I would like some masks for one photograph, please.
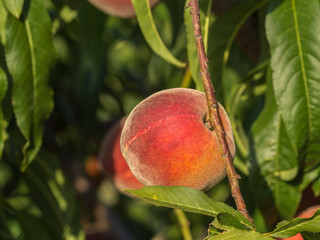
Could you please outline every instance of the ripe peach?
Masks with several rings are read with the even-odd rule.
[[[136,15],[131,0],[89,0],[89,2],[96,7],[107,14],[112,15],[117,17],[128,18],[133,17]],[[161,0],[149,0],[150,6],[153,7],[156,3],[160,1]]]
[[[194,89],[178,88],[173,89],[165,90],[156,93],[147,98],[137,105],[130,114],[124,126],[120,142],[122,152],[131,170],[136,177],[142,184],[147,185],[184,186],[202,190],[207,190],[220,181],[226,176],[225,164],[222,158],[217,137],[216,132],[208,129],[205,124],[208,108],[205,94]],[[220,113],[226,133],[226,137],[232,158],[235,154],[235,147],[231,124],[226,112],[220,104],[219,106]]]
[[[104,173],[112,178],[116,187],[120,190],[121,189],[135,189],[143,187],[143,186],[134,176],[128,166],[120,150],[120,138],[121,132],[126,118],[122,118],[121,121],[116,122],[106,134],[102,142],[100,149],[98,158],[100,164],[100,168]]]
[[[301,212],[297,217],[304,218],[308,218],[312,216],[319,208],[320,210],[320,205],[317,205],[310,207]],[[285,238],[285,240],[303,240],[303,238],[300,233],[296,235],[289,238]]]

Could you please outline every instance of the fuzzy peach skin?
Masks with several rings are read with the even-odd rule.
[[[308,218],[312,216],[313,216],[314,213],[319,209],[320,209],[320,205],[317,205],[310,207],[300,213],[297,217],[304,218]],[[300,233],[296,235],[289,238],[285,238],[284,240],[303,240],[303,238]]]
[[[98,158],[99,160],[99,166],[102,172],[112,178],[116,187],[120,190],[121,189],[138,189],[144,186],[135,178],[130,169],[121,152],[120,147],[120,137],[123,126],[126,118],[122,118],[121,121],[116,122],[106,134],[101,144]]]
[[[112,15],[117,17],[126,18],[135,17],[136,15],[135,11],[131,2],[131,0],[89,0],[90,3],[100,10],[109,15]],[[150,6],[152,7],[161,0],[149,0]]]
[[[129,166],[133,173],[140,182],[145,185],[184,186],[190,187],[201,190],[207,190],[223,179],[226,175],[225,165],[221,155],[218,140],[215,131],[210,131],[204,123],[207,116],[207,104],[205,94],[194,89],[178,88],[173,89],[165,90],[156,93],[147,98],[137,105],[130,114],[124,126],[120,142],[122,152]],[[231,124],[226,112],[220,104],[219,107],[220,113],[226,133],[226,138],[233,159],[235,154],[235,147]]]

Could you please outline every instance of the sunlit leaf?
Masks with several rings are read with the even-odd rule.
[[[5,24],[7,13],[7,12],[1,0],[0,3],[0,41],[3,45],[5,42]]]
[[[7,65],[13,79],[12,102],[17,123],[27,142],[24,147],[24,159],[21,167],[23,171],[36,156],[42,144],[43,124],[48,117],[53,107],[52,92],[48,85],[49,72],[55,59],[55,53],[51,31],[51,22],[42,0],[32,0],[27,12],[23,12],[23,20],[18,20],[9,13],[7,19],[6,44],[5,49]]]
[[[271,49],[271,65],[273,72],[273,83],[277,103],[289,135],[296,147],[305,157],[310,167],[319,164],[320,145],[320,103],[319,99],[320,85],[319,68],[320,70],[320,50],[318,46],[320,45],[320,9],[318,0],[287,0],[281,1],[275,0],[271,0],[266,20],[266,30],[267,36]]]
[[[5,131],[7,124],[3,117],[2,104],[3,99],[7,90],[7,84],[8,86],[6,74],[0,66],[0,160],[1,158],[4,146],[4,143],[7,137],[6,131]]]
[[[136,13],[138,22],[141,29],[143,35],[145,39],[153,51],[160,56],[165,60],[177,67],[184,67],[186,64],[177,59],[168,49],[165,45],[163,41],[160,36],[153,19],[151,9],[148,0],[132,0]]]
[[[242,215],[238,211],[227,205],[223,203],[215,201],[208,197],[204,192],[190,188],[184,187],[176,187],[154,186],[149,186],[140,189],[134,190],[125,190],[128,192],[137,196],[154,205],[159,206],[174,208],[180,209],[184,211],[202,214],[214,217],[221,213],[225,213],[233,219],[237,221],[242,227],[248,229],[252,229],[250,222]]]
[[[8,10],[14,17],[18,19],[20,16],[22,12],[23,8],[24,0],[2,0],[4,4]]]

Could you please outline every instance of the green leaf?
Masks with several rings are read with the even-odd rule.
[[[6,129],[7,123],[4,119],[3,116],[2,106],[2,102],[5,96],[7,89],[8,85],[7,78],[6,74],[2,68],[0,66],[0,159],[1,159],[4,147],[4,144],[7,137]]]
[[[279,180],[272,184],[271,188],[275,201],[276,206],[279,213],[282,218],[289,219],[294,215],[299,205],[302,195],[302,194],[298,187],[287,183],[283,181]]]
[[[5,23],[7,15],[7,12],[1,0],[0,1],[0,41],[4,46],[5,42]]]
[[[218,239],[225,240],[225,239],[232,240],[237,240],[241,239],[252,240],[258,240],[256,239],[263,240],[270,240],[274,239],[268,236],[265,236],[255,231],[252,231],[244,230],[228,226],[226,226],[222,224],[215,219],[211,224],[212,225],[209,231],[209,235],[204,239],[207,240],[220,240]]]
[[[146,41],[154,52],[165,60],[171,64],[175,65],[177,67],[185,67],[186,64],[180,61],[174,56],[172,54],[165,45],[160,36],[153,19],[151,9],[148,0],[132,0],[132,4],[133,4],[137,15],[137,19],[143,35]]]
[[[199,75],[200,69],[197,50],[195,40],[194,34],[193,30],[192,17],[188,9],[184,11],[184,21],[186,29],[187,37],[188,62],[192,77],[195,83],[197,90],[204,91],[203,83],[201,78]],[[199,2],[201,26],[205,48],[207,50],[207,45],[209,32],[209,28],[212,23],[213,19],[211,12],[212,0],[204,0]],[[186,0],[185,6],[188,4],[189,0]]]
[[[320,9],[318,0],[287,0],[281,1],[275,0],[271,0],[266,20],[266,31],[271,50],[271,65],[273,72],[273,83],[277,103],[290,137],[298,150],[303,152],[311,167],[319,163],[319,158],[320,150],[319,146],[320,140],[320,104],[319,100],[320,84],[319,72],[320,66],[320,50],[318,46],[320,45]]]
[[[283,238],[287,238],[295,235],[299,233],[304,232],[317,233],[317,238],[313,238],[315,239],[319,239],[320,235],[320,210],[318,210],[312,217],[308,218],[296,218],[289,222],[282,222],[278,225],[274,231],[268,234],[268,236],[275,237]]]
[[[320,177],[317,178],[319,179],[316,179],[312,186],[312,190],[313,190],[315,196],[320,196]]]
[[[208,240],[237,240],[241,239],[250,240],[258,240],[256,239],[263,240],[275,240],[271,237],[265,236],[257,232],[253,231],[248,231],[236,229],[234,229],[218,234],[220,235],[212,236],[205,239]]]
[[[237,221],[243,228],[248,229],[252,229],[250,222],[239,212],[231,207],[223,203],[215,201],[208,197],[204,192],[190,188],[184,187],[176,187],[154,186],[149,186],[140,189],[134,190],[125,190],[125,191],[137,196],[154,205],[159,206],[172,208],[176,208],[184,211],[206,215],[214,217],[221,213],[225,213],[232,217],[232,219]]]
[[[16,18],[19,19],[22,12],[23,8],[24,0],[2,0],[5,6],[10,13]]]
[[[302,236],[304,240],[318,240],[320,237],[320,233],[314,233],[306,232],[302,232],[301,235]]]
[[[80,228],[79,219],[76,213],[76,202],[74,193],[71,186],[59,165],[59,161],[52,155],[41,151],[35,160],[23,174],[23,178],[30,192],[29,193],[33,201],[32,202],[38,207],[41,212],[41,216],[37,216],[41,221],[41,227],[46,229],[55,239],[62,239],[62,236],[69,236],[72,240],[71,236],[74,234],[76,236],[81,235],[82,230]]]
[[[266,202],[271,203],[267,199],[273,198],[277,209],[282,217],[288,219],[293,216],[298,206],[301,194],[297,187],[291,185],[286,183],[296,177],[298,168],[297,163],[297,153],[289,137],[277,108],[273,89],[270,68],[267,75],[267,84],[266,103],[264,109],[255,122],[252,127],[252,133],[251,156],[250,161],[251,165],[250,172],[252,179],[253,188],[257,190],[254,193],[261,208],[265,210],[273,206],[263,206]]]
[[[229,57],[231,46],[236,35],[243,24],[248,17],[258,9],[268,2],[270,0],[250,0],[238,6],[232,8],[217,18],[217,20],[213,23],[212,28],[209,34],[208,56],[209,60],[209,65],[211,76],[213,83],[216,88],[222,88],[223,76]],[[222,98],[222,96],[218,96],[218,100]]]
[[[320,164],[318,167],[314,168],[311,170],[303,171],[303,177],[299,183],[299,185],[300,191],[304,191],[308,188],[311,187],[312,190],[315,197],[317,197],[317,191],[315,187],[316,187],[315,185],[320,175]],[[300,176],[299,174],[298,176]]]
[[[32,0],[27,12],[23,12],[23,20],[19,20],[10,14],[8,14],[7,21],[7,30],[5,51],[7,64],[9,70],[13,78],[13,83],[12,98],[14,111],[18,126],[27,141],[23,149],[24,157],[21,167],[23,171],[30,164],[37,154],[42,144],[43,124],[48,117],[53,108],[52,92],[48,85],[49,72],[55,59],[55,53],[51,31],[51,22],[42,0]]]
[[[48,231],[46,231],[47,229],[43,227],[38,227],[43,225],[43,220],[24,212],[19,212],[16,217],[19,222],[21,225],[23,233],[23,238],[26,239],[35,239],[39,236],[44,239],[49,240],[53,240],[59,237],[55,235]],[[33,231],[36,227],[37,231]]]

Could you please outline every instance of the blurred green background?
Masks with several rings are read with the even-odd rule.
[[[178,68],[166,62],[152,51],[146,42],[135,18],[123,19],[106,15],[84,0],[44,0],[52,23],[53,40],[56,51],[56,62],[50,73],[49,83],[54,93],[54,109],[45,125],[42,148],[36,158],[23,174],[19,171],[25,140],[16,123],[11,104],[11,91],[7,92],[2,104],[5,143],[0,168],[0,239],[86,239],[90,240],[109,239],[129,240],[134,239],[172,240],[183,239],[177,213],[171,209],[156,207],[138,199],[131,198],[117,190],[109,177],[97,172],[94,166],[102,139],[114,123],[129,113],[139,102],[153,93],[163,89],[178,87],[196,88],[188,67],[193,64],[188,58],[187,47],[187,35],[184,16],[185,10],[185,0],[164,0],[153,9],[153,16],[161,37],[168,48],[178,60],[190,63],[186,68]],[[250,12],[241,25],[234,39],[229,37],[228,62],[224,70],[223,82],[214,82],[219,102],[223,103],[232,121],[237,147],[237,154],[234,164],[241,177],[240,185],[249,211],[254,220],[256,229],[261,232],[270,231],[279,220],[291,218],[295,212],[310,204],[320,202],[313,194],[320,184],[312,190],[306,187],[317,178],[319,183],[319,166],[315,165],[302,180],[303,167],[295,165],[293,171],[287,172],[288,184],[296,190],[288,212],[277,209],[268,187],[257,189],[269,181],[269,173],[263,173],[258,180],[250,177],[249,159],[255,150],[251,129],[265,105],[265,99],[270,86],[271,78],[269,45],[266,39],[264,21],[268,8],[262,5],[257,11]],[[209,27],[218,16],[234,16],[234,12],[239,13],[249,1],[240,0],[226,1],[213,1]],[[207,236],[208,227],[213,218],[201,215],[186,213],[194,239],[202,239]],[[235,207],[226,178],[222,182],[207,192],[210,197]],[[0,66],[8,73],[5,57],[5,11],[0,0],[0,31],[1,35],[0,58]],[[222,34],[230,25],[223,26],[217,24]],[[8,77],[8,89],[12,90],[12,78]],[[210,48],[210,40],[214,37],[209,35],[208,52],[213,54]],[[209,67],[213,67],[214,63],[209,62]],[[281,194],[286,197],[286,189]],[[305,189],[306,195],[302,194]]]

